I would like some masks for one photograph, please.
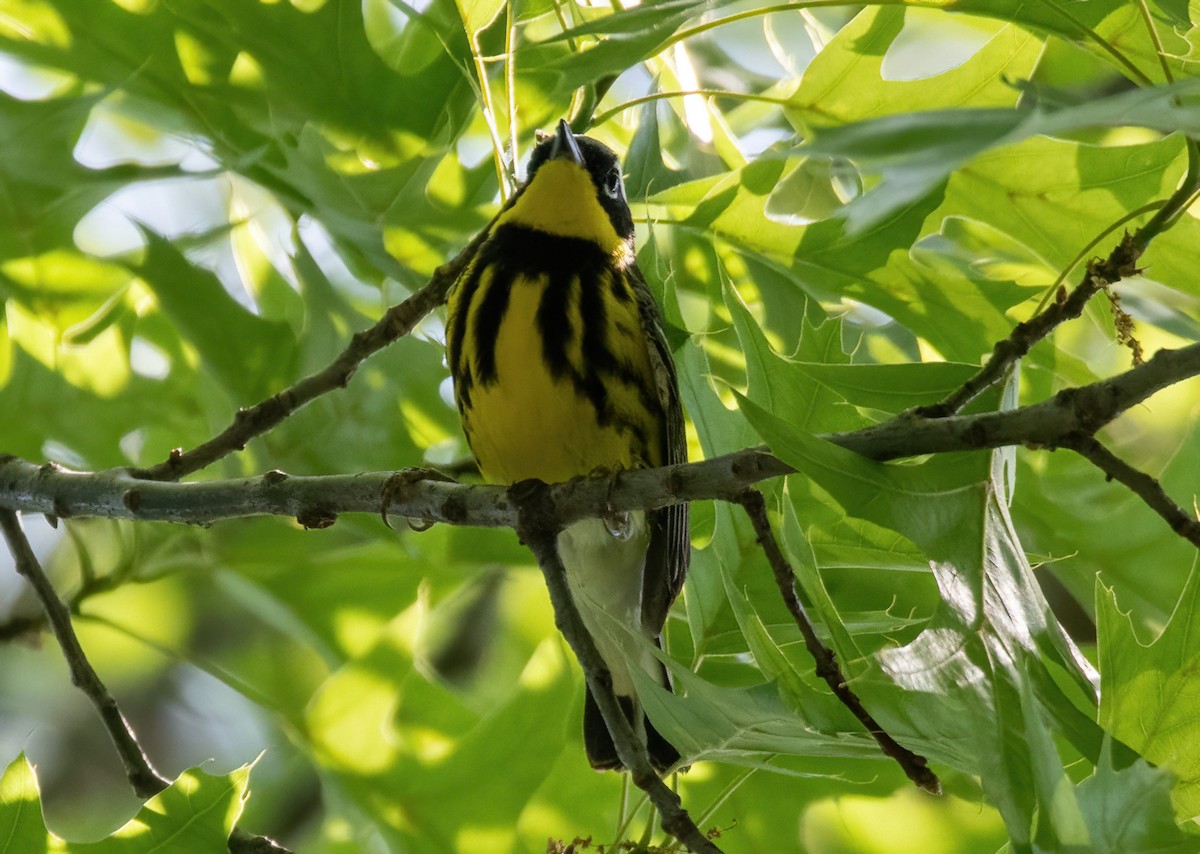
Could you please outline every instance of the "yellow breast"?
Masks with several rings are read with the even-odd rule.
[[[487,274],[471,302],[465,334],[475,344],[486,311],[503,311],[495,336],[492,368],[481,366],[482,347],[471,346],[466,367],[473,376],[467,395],[458,395],[467,436],[486,480],[507,484],[532,477],[555,483],[592,472],[661,464],[661,418],[652,392],[654,388],[647,347],[634,300],[620,301],[607,293],[584,295],[582,286],[613,290],[612,271],[603,275],[552,282],[548,275],[518,275],[509,283]],[[551,296],[556,318],[539,315],[552,287],[568,290]],[[601,299],[602,311],[592,311],[586,322],[600,327],[585,331],[585,309]],[[490,289],[508,285],[507,299],[487,298]],[[600,355],[604,349],[616,358],[610,365]],[[545,336],[555,337],[548,354]]]

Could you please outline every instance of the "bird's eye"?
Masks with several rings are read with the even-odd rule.
[[[613,168],[605,177],[603,183],[603,191],[610,198],[615,200],[621,198],[623,194],[623,184],[621,174],[619,168]]]

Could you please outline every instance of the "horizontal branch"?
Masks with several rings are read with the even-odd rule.
[[[95,473],[74,472],[52,464],[36,465],[16,458],[0,456],[0,507],[63,517],[94,516],[207,524],[225,519],[261,515],[291,516],[312,529],[327,526],[342,512],[370,512],[459,525],[517,528],[518,514],[504,487],[458,484],[419,470],[399,474],[387,472],[297,478],[278,471],[243,479],[185,483],[140,480],[121,468]],[[933,453],[988,449],[1020,443],[1056,448],[1088,435],[1162,388],[1200,373],[1200,343],[1176,350],[1161,350],[1151,360],[1111,379],[1063,391],[1040,403],[1004,412],[929,418],[910,412],[858,431],[824,435],[826,440],[870,458],[884,460]],[[763,449],[751,449],[701,462],[580,479],[552,487],[550,494],[561,522],[626,510],[652,509],[686,501],[709,499],[737,500],[744,489],[766,479],[791,473],[795,470]]]

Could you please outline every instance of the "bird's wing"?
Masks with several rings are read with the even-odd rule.
[[[671,606],[682,588],[690,558],[690,542],[687,503],[683,503],[649,512],[650,540],[643,580],[642,621],[647,634],[659,635]],[[649,346],[649,354],[659,402],[664,415],[660,441],[663,461],[666,465],[687,462],[686,434],[676,371],[668,343],[663,332],[660,312],[639,270],[635,265],[630,268],[633,287],[638,302],[641,321]]]

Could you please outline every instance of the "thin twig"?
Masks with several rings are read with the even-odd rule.
[[[0,528],[14,558],[17,570],[32,586],[41,604],[70,669],[72,683],[82,690],[96,709],[119,755],[132,788],[139,797],[147,799],[167,788],[171,783],[157,772],[138,743],[135,735],[114,699],[88,660],[75,634],[68,610],[58,596],[39,563],[23,531],[17,514],[12,510],[0,509]]]
[[[557,545],[557,537],[562,528],[546,485],[536,481],[524,481],[509,488],[509,496],[518,509],[517,533],[524,544],[531,550],[541,569],[548,588],[557,626],[579,661],[587,682],[612,737],[618,756],[636,785],[646,793],[659,814],[663,829],[693,852],[704,854],[720,854],[720,849],[701,832],[684,808],[678,795],[665,785],[652,768],[645,746],[638,739],[620,706],[613,691],[611,679],[593,639],[587,630],[572,597]]]
[[[345,387],[363,360],[409,332],[426,316],[444,301],[451,287],[486,238],[491,226],[490,222],[451,260],[437,268],[426,285],[401,303],[391,307],[376,324],[353,335],[349,344],[330,365],[251,407],[238,410],[232,423],[218,435],[188,451],[173,450],[167,459],[155,465],[132,471],[135,477],[146,480],[172,481],[202,469],[229,454],[243,449],[248,441],[270,430],[300,408],[319,396],[335,389]]]
[[[940,781],[928,767],[925,757],[918,755],[896,742],[876,721],[849,687],[832,651],[820,640],[810,619],[797,594],[795,574],[780,548],[771,528],[762,494],[753,488],[742,492],[739,501],[752,522],[758,540],[771,566],[778,588],[804,639],[806,647],[816,663],[815,673],[827,683],[835,695],[855,716],[875,739],[884,754],[894,759],[912,782],[925,791],[938,795],[942,792]]]
[[[1111,223],[1095,236],[1063,267],[1058,276],[1045,291],[1036,308],[1035,312],[1041,312],[1050,298],[1059,293],[1059,289],[1075,269],[1078,264],[1091,255],[1093,251],[1104,239],[1127,223],[1149,212],[1158,210],[1166,204],[1166,200],[1157,200],[1126,213]]]
[[[1091,435],[1080,435],[1061,443],[1062,447],[1071,449],[1091,462],[1104,472],[1108,480],[1116,480],[1125,485],[1165,520],[1176,533],[1200,549],[1200,522],[1169,497],[1160,482],[1152,476],[1137,469],[1118,457]]]
[[[88,660],[73,629],[69,606],[60,599],[32,550],[16,511],[0,508],[0,528],[14,559],[17,571],[30,584],[43,608],[44,617],[16,618],[3,625],[14,634],[41,629],[48,622],[62,650],[71,674],[72,683],[82,690],[94,706],[121,759],[129,782],[137,797],[147,800],[169,787],[171,783],[156,770],[138,742],[135,734],[116,702]],[[255,835],[234,827],[228,846],[231,854],[292,854],[289,850],[268,837]],[[0,641],[8,639],[5,632],[0,632]]]
[[[1200,192],[1200,151],[1194,141],[1188,140],[1187,147],[1189,168],[1180,185],[1145,225],[1131,234],[1127,234],[1105,259],[1089,263],[1081,280],[1068,295],[1060,289],[1054,302],[1032,318],[1016,325],[1009,337],[996,343],[988,360],[966,383],[937,404],[916,409],[915,414],[929,418],[942,418],[954,414],[985,390],[1003,378],[1011,366],[1028,353],[1032,347],[1065,321],[1079,317],[1092,297],[1102,289],[1140,271],[1137,262],[1155,237],[1171,226],[1179,215],[1190,207]]]
[[[991,356],[978,372],[960,387],[937,404],[918,408],[916,414],[928,418],[943,418],[953,414],[1005,376],[1011,366],[1026,355],[1032,347],[1065,321],[1079,317],[1092,297],[1105,287],[1139,271],[1135,264],[1146,247],[1127,233],[1116,249],[1103,261],[1089,263],[1079,284],[1067,295],[1064,289],[1060,289],[1055,300],[1041,312],[1028,320],[1018,323],[1009,336],[994,344]]]
[[[696,95],[713,98],[726,98],[772,104],[776,106],[786,106],[793,103],[793,99],[759,94],[715,89],[695,89],[691,90],[669,91],[654,92],[622,102],[590,119],[592,127],[598,126],[627,109],[646,103],[658,100]]]

